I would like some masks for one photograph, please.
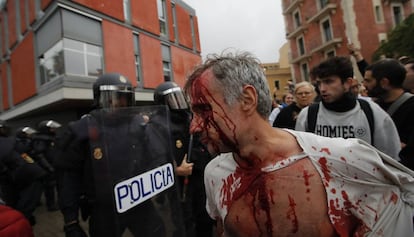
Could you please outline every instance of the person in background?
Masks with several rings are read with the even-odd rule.
[[[218,236],[246,237],[257,236],[295,236],[318,237],[351,236],[413,236],[414,172],[360,139],[327,138],[310,133],[272,128],[267,119],[271,102],[267,81],[258,60],[249,53],[239,54],[211,55],[190,74],[185,86],[185,90],[189,97],[193,116],[190,128],[191,133],[200,135],[209,152],[217,156],[206,166],[205,175],[208,214],[217,221]]]
[[[272,126],[274,122],[274,121],[282,109],[288,106],[294,102],[294,97],[291,93],[287,92],[289,93],[285,93],[282,98],[282,102],[279,107],[274,108],[269,116],[269,122]]]
[[[410,93],[405,91],[403,87],[407,72],[403,65],[398,60],[392,59],[383,59],[371,65],[366,69],[364,83],[368,91],[369,96],[373,97],[382,109],[386,111],[393,120],[398,132],[400,140],[399,141],[402,149],[399,155],[403,163],[414,170],[414,96]]]
[[[410,59],[406,61],[405,62],[404,66],[407,72],[406,75],[406,77],[403,83],[403,88],[407,91],[411,93],[414,93],[414,59]]]
[[[352,81],[350,91],[353,94],[359,99],[372,100],[369,96],[368,98],[367,92],[364,86],[360,83],[359,82],[356,78],[353,78]]]
[[[368,63],[364,58],[359,48],[358,48],[351,42],[349,42],[347,46],[351,55],[355,58],[358,68],[358,69],[362,76],[364,75],[366,67],[368,66]]]
[[[295,98],[295,102],[292,103],[281,111],[276,118],[273,124],[273,127],[285,128],[294,129],[297,117],[300,111],[305,107],[309,105],[313,102],[316,95],[315,89],[311,83],[304,81],[295,85],[294,94]]]
[[[351,87],[353,79],[353,69],[352,64],[349,58],[336,56],[328,59],[313,68],[311,72],[316,78],[321,96],[321,101],[305,108],[299,113],[296,124],[295,130],[312,132],[318,135],[329,137],[359,138],[367,142],[385,153],[398,160],[398,154],[400,150],[399,138],[397,130],[390,116],[374,102],[358,99],[351,91]]]
[[[47,162],[53,166],[55,160],[59,158],[58,153],[56,146],[56,134],[57,130],[61,127],[61,124],[56,121],[52,120],[44,120],[39,123],[37,127],[37,133],[34,134],[33,139],[33,145],[34,153],[38,156],[43,156]],[[57,200],[56,195],[56,176],[54,168],[48,174],[45,178],[43,186],[43,192],[45,197],[46,205],[48,211],[54,211],[58,210]]]

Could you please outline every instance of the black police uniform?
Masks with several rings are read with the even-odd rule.
[[[2,197],[6,203],[8,205],[22,212],[33,226],[36,222],[33,213],[40,199],[41,193],[41,183],[43,178],[46,174],[46,171],[39,166],[27,153],[20,153],[16,151],[16,146],[20,146],[16,143],[16,139],[12,137],[8,137],[0,136],[0,182],[2,193]]]
[[[49,172],[47,176],[45,177],[43,185],[43,190],[48,211],[54,211],[58,209],[56,201],[56,176],[55,171],[53,166],[54,162],[58,155],[58,151],[55,145],[56,143],[56,134],[54,130],[60,127],[60,124],[52,120],[46,120],[39,123],[38,132],[33,135],[33,148],[35,155],[39,156],[43,156],[48,165],[47,168]],[[49,127],[53,125],[54,127]]]
[[[206,165],[211,159],[211,157],[204,145],[200,142],[198,137],[194,136],[190,145],[190,135],[189,128],[191,120],[191,113],[185,100],[181,89],[173,82],[164,82],[155,89],[154,96],[154,101],[159,104],[167,104],[170,110],[170,127],[174,158],[177,165],[180,165],[186,154],[190,156],[187,161],[194,164],[192,174],[187,177],[178,177],[178,186],[182,202],[181,208],[183,213],[187,237],[210,237],[212,233],[214,221],[209,216],[205,208],[206,197],[204,185],[204,169]]]
[[[169,216],[161,215],[159,206],[169,202],[173,205],[173,201],[163,196],[157,196],[143,202],[123,213],[117,213],[115,208],[114,185],[120,182],[162,165],[172,159],[169,148],[168,133],[158,127],[153,125],[152,121],[146,123],[138,112],[139,108],[114,108],[95,110],[78,120],[69,124],[67,130],[59,141],[59,146],[62,151],[55,163],[58,176],[59,207],[64,217],[66,237],[86,236],[77,221],[80,207],[83,219],[89,217],[89,233],[91,237],[102,236],[121,236],[127,227],[134,236],[167,236],[167,229],[164,218],[181,219],[176,213],[177,207],[168,210]],[[99,78],[94,85],[94,93],[95,103],[102,103],[102,94],[95,89],[99,88],[111,90],[128,83],[117,81],[123,79],[117,74],[105,74]],[[118,95],[114,94],[112,96],[108,95],[108,99],[113,99]],[[177,190],[173,187],[169,189],[177,194]]]

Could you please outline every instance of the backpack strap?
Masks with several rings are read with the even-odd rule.
[[[368,121],[370,130],[371,140],[371,145],[375,144],[374,143],[374,128],[375,130],[374,123],[374,119],[373,112],[371,107],[367,101],[363,99],[358,99],[358,101]]]
[[[317,116],[319,108],[319,103],[314,103],[308,106],[307,123],[307,127],[306,132],[310,132],[314,133],[315,131]]]
[[[391,117],[395,111],[406,101],[413,96],[412,94],[405,92],[395,101],[394,101],[388,109],[387,112]]]

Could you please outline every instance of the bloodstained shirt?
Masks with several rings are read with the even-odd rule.
[[[402,165],[392,158],[383,153],[364,141],[359,139],[328,138],[309,133],[295,131],[286,129],[290,133],[295,136],[303,152],[261,169],[261,172],[274,172],[289,166],[302,159],[309,159],[318,172],[323,183],[327,196],[328,213],[330,221],[338,234],[343,236],[343,216],[352,215],[362,222],[363,233],[359,233],[354,236],[414,236],[413,229],[414,201],[414,172]],[[207,199],[206,207],[209,214],[213,219],[220,218],[224,222],[233,199],[237,199],[241,190],[243,179],[235,173],[238,166],[233,157],[232,153],[222,153],[209,163],[205,170],[205,180]]]

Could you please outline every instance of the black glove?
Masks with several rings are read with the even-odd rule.
[[[83,230],[80,226],[78,222],[77,221],[75,222],[64,226],[65,237],[87,237],[86,233]]]

